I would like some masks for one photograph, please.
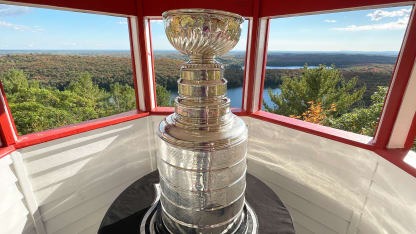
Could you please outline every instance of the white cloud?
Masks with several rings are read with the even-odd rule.
[[[367,14],[371,19],[371,21],[378,21],[384,18],[389,17],[396,17],[409,16],[411,10],[410,8],[408,9],[403,9],[391,11],[387,11],[378,9],[371,13]]]
[[[324,21],[324,22],[331,23],[335,23],[338,21],[334,20],[327,19],[325,20]]]
[[[152,22],[154,22],[158,24],[163,24],[163,20],[152,20]]]
[[[119,20],[118,23],[119,24],[123,25],[127,25],[127,20]]]
[[[408,23],[409,17],[410,16],[406,16],[401,18],[400,18],[396,21],[389,22],[387,23],[379,24],[359,25],[360,26],[355,25],[351,25],[344,27],[332,28],[332,30],[343,31],[360,31],[381,30],[394,30],[405,29]]]
[[[25,14],[30,12],[30,8],[28,7],[20,6],[16,6],[6,5],[0,4],[0,17],[3,16],[12,16],[16,15]]]
[[[43,31],[43,28],[39,26],[35,26],[31,27],[32,26],[21,25],[15,24],[8,22],[4,21],[0,21],[0,28],[7,28],[18,31],[26,31],[35,32],[39,32]]]

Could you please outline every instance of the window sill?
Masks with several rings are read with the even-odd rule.
[[[149,112],[139,112],[135,110],[126,112],[119,114],[101,118],[79,123],[58,128],[44,131],[43,132],[33,133],[21,136],[18,136],[18,140],[14,146],[17,149],[30,146],[65,137],[81,133],[116,124],[144,117],[149,116]]]
[[[366,149],[373,150],[374,146],[372,143],[372,137],[362,135],[341,130],[336,129],[299,120],[263,111],[259,111],[250,115],[251,117],[265,121],[294,129],[312,134],[354,146]]]
[[[4,147],[0,148],[0,159],[8,155],[14,151],[15,151],[15,147],[13,146],[6,146],[8,147]]]
[[[373,152],[377,153],[377,154],[390,162],[400,168],[404,171],[416,178],[416,170],[415,165],[411,162],[414,162],[415,158],[415,152],[412,151],[407,149],[377,149]]]

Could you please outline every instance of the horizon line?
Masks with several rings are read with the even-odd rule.
[[[129,49],[0,49],[0,51],[132,51]],[[387,50],[383,51],[365,50],[268,50],[268,52],[401,52],[398,50]],[[153,50],[156,51],[165,51],[181,53],[179,51],[175,50],[171,50],[167,49],[165,50],[161,49],[163,50]],[[233,51],[228,51],[231,52],[246,52],[246,50],[231,50]]]

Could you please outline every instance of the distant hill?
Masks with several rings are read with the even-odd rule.
[[[376,64],[395,64],[397,56],[396,55],[370,54],[334,53],[295,53],[269,52],[267,56],[267,66],[301,66],[307,64],[311,66],[317,66],[321,64],[327,65],[329,66],[333,64],[338,67],[343,67],[355,65]]]
[[[130,50],[0,50],[0,56],[9,55],[35,54],[42,55],[40,54],[59,55],[69,55],[90,56],[107,56],[124,57],[128,57],[132,56]]]
[[[12,69],[18,69],[23,71],[29,79],[34,79],[39,81],[41,85],[45,85],[55,87],[62,90],[74,79],[78,77],[83,72],[90,72],[94,82],[104,89],[109,90],[110,84],[117,82],[121,84],[127,84],[133,87],[133,77],[131,61],[131,57],[105,56],[56,55],[46,54],[20,54],[18,55],[10,55],[0,56],[0,73]]]
[[[55,87],[62,90],[75,78],[82,72],[89,72],[94,82],[104,89],[109,90],[110,85],[116,82],[133,86],[133,76],[130,56],[128,51],[64,51],[59,54],[38,53],[34,51],[22,54],[6,54],[0,55],[0,73],[10,69],[22,69],[29,79],[34,79],[40,81],[41,85]],[[268,55],[267,66],[302,66],[306,63],[311,66],[322,64],[329,65],[333,64],[340,70],[348,80],[356,75],[359,79],[359,85],[367,85],[367,90],[362,101],[367,105],[370,103],[370,97],[378,85],[387,86],[390,81],[396,57],[392,56],[364,54],[315,53],[297,53],[273,52]],[[176,51],[155,51],[154,55],[155,75],[156,82],[170,90],[177,91],[177,79],[179,79],[179,69],[187,58]],[[217,59],[225,64],[224,76],[228,81],[228,87],[241,87],[243,83],[245,56],[244,52],[235,51]],[[285,69],[267,69],[265,80],[265,86],[274,88],[280,85],[284,75],[294,76],[298,74],[301,70]]]

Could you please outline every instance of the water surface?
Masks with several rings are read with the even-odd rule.
[[[231,107],[241,108],[242,104],[242,95],[243,89],[242,87],[238,87],[236,88],[229,88],[227,91],[227,95],[231,100]],[[263,92],[263,99],[269,106],[273,106],[273,104],[268,93],[268,88],[265,88]],[[174,100],[175,97],[179,95],[175,92],[171,92],[171,100]],[[274,88],[276,89],[272,89],[273,94],[280,93],[280,89],[278,88]],[[264,109],[264,107],[262,104],[262,109]]]

